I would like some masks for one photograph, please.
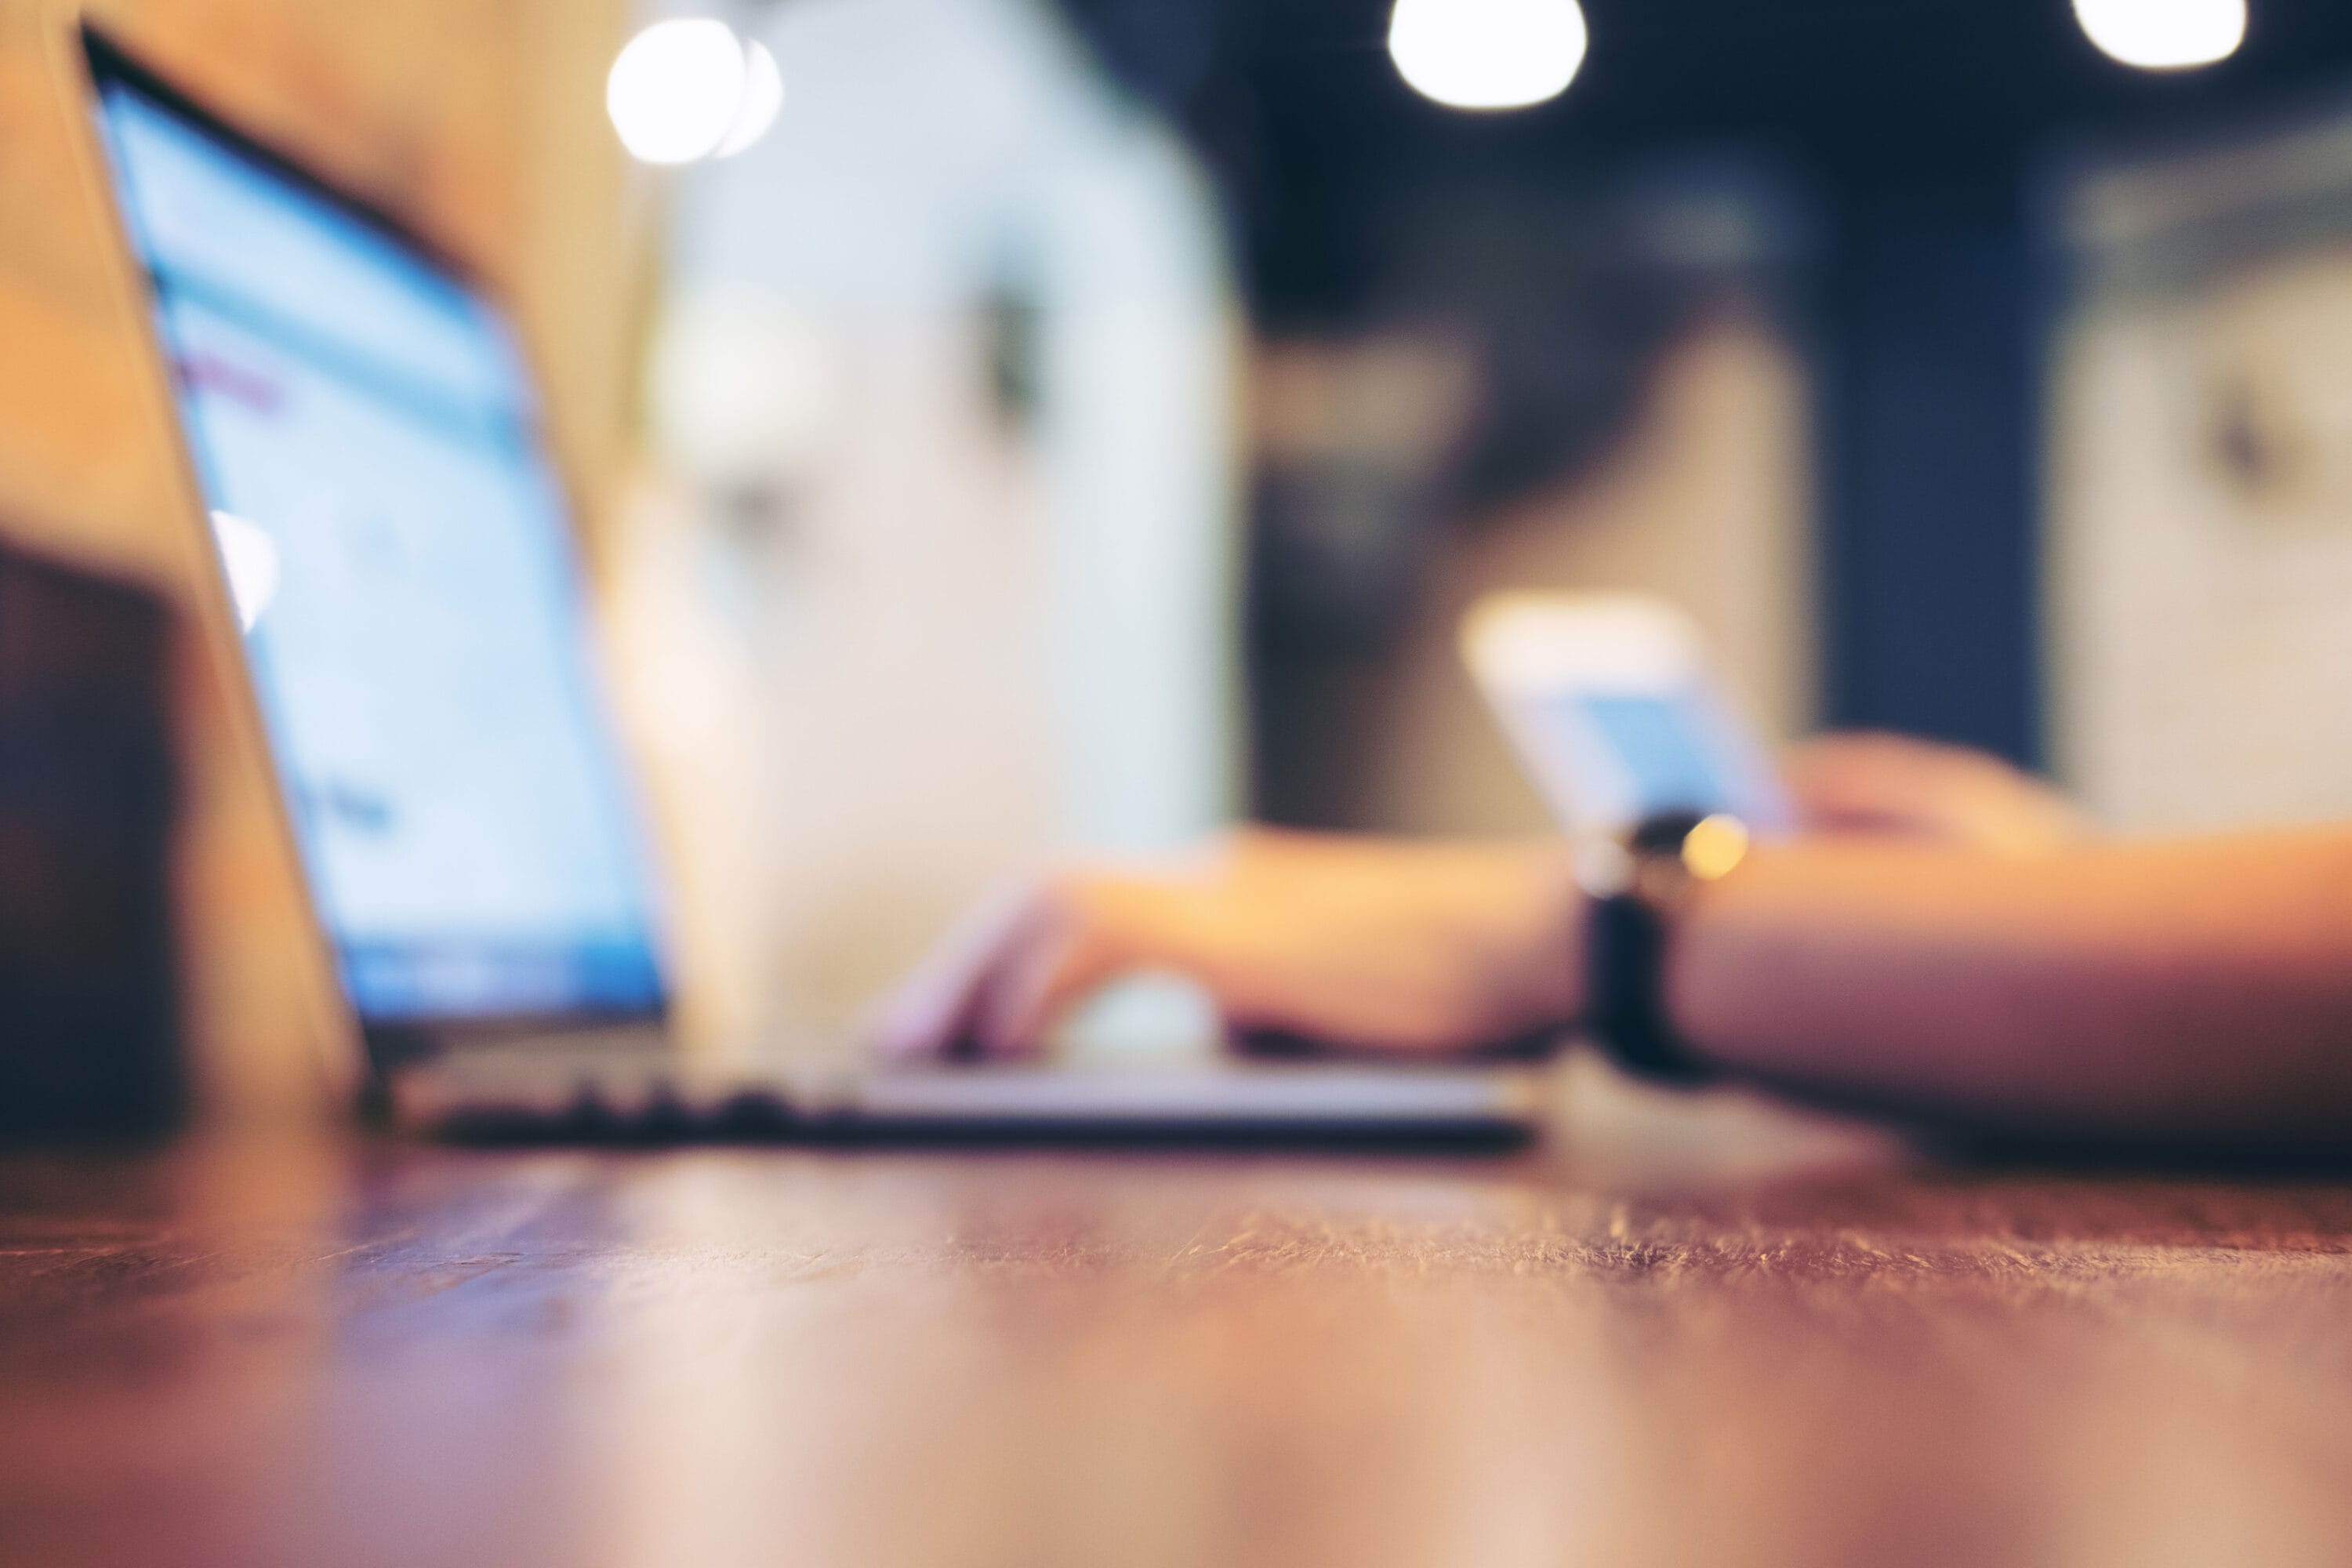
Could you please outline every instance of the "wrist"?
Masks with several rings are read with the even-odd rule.
[[[1580,876],[1576,851],[1567,840],[1549,839],[1528,848],[1528,873],[1533,888],[1533,917],[1521,945],[1519,984],[1513,988],[1521,1000],[1517,1011],[1538,1030],[1566,1029],[1582,1018],[1587,1007],[1588,947],[1591,901]]]

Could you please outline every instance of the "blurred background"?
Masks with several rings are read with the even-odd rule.
[[[1496,586],[1643,586],[1689,607],[1771,731],[1885,725],[1971,742],[2057,772],[2117,829],[2147,832],[2352,813],[2352,10],[2319,0],[110,0],[100,19],[224,110],[410,218],[499,283],[534,336],[609,619],[614,674],[668,834],[692,1016],[703,1028],[838,1027],[993,881],[1045,855],[1161,852],[1233,819],[1423,833],[1529,831],[1544,820],[1458,667],[1454,629],[1466,604]],[[9,538],[159,586],[187,614],[185,920],[193,1026],[225,1093],[285,1094],[331,1018],[257,759],[217,721],[234,634],[189,587],[209,570],[67,73],[62,3],[0,0],[0,517]]]

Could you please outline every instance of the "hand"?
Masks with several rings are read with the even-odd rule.
[[[1828,833],[1878,832],[1913,836],[2008,856],[2039,855],[2084,837],[2089,827],[2073,803],[2050,784],[1990,754],[1954,745],[1884,732],[1853,732],[1822,736],[1797,747],[1785,760],[1785,773],[1809,831]]]
[[[1189,862],[1153,871],[1081,868],[1042,877],[984,906],[941,946],[887,1006],[873,1029],[878,1049],[899,1058],[940,1057],[969,1048],[995,1057],[1034,1051],[1060,1016],[1106,982],[1140,971],[1181,973],[1206,988],[1232,1031],[1269,1031],[1392,1053],[1436,1052],[1523,1038],[1571,1019],[1581,997],[1581,902],[1561,843],[1433,844],[1257,829],[1235,834]]]

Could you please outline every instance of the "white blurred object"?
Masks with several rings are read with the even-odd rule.
[[[722,21],[710,18],[680,18],[656,23],[642,29],[620,50],[607,79],[606,105],[614,128],[630,154],[651,164],[678,164],[732,156],[755,143],[773,122],[783,100],[782,73],[772,52],[761,42],[746,42]]]
[[[2085,34],[2098,48],[2119,62],[2146,69],[2179,69],[2215,63],[2234,53],[2244,38],[2248,19],[2246,0],[2074,0],[2075,15]]]
[[[649,413],[657,447],[683,477],[703,486],[721,487],[803,473],[821,464],[828,445],[840,436],[838,416],[845,392],[841,350],[820,315],[752,288],[725,288],[680,296],[667,306],[648,363]]]
[[[268,533],[250,520],[225,510],[213,510],[210,515],[224,569],[242,631],[250,632],[274,599],[280,583],[281,566],[278,548]]]
[[[1570,84],[1589,47],[1586,21],[1576,0],[1397,0],[1388,36],[1388,48],[1402,77],[1419,92],[1439,103],[1459,109],[1486,110],[1528,107],[1555,98]]]
[[[1225,1030],[1213,998],[1202,985],[1181,974],[1147,971],[1105,987],[1076,1009],[1056,1030],[1051,1046],[1073,1060],[1110,1059],[1129,1063],[1211,1059],[1221,1053]]]

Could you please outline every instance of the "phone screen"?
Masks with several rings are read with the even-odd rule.
[[[1598,732],[1622,768],[1633,795],[1633,813],[1640,817],[1678,809],[1706,813],[1732,808],[1735,791],[1717,761],[1687,701],[1648,694],[1582,693],[1566,699]]]
[[[1475,607],[1465,626],[1465,657],[1530,774],[1564,827],[1574,833],[1622,833],[1651,816],[1681,811],[1738,815],[1755,832],[1774,836],[1792,826],[1793,810],[1766,748],[1709,674],[1696,628],[1670,606],[1641,595],[1505,593]]]

